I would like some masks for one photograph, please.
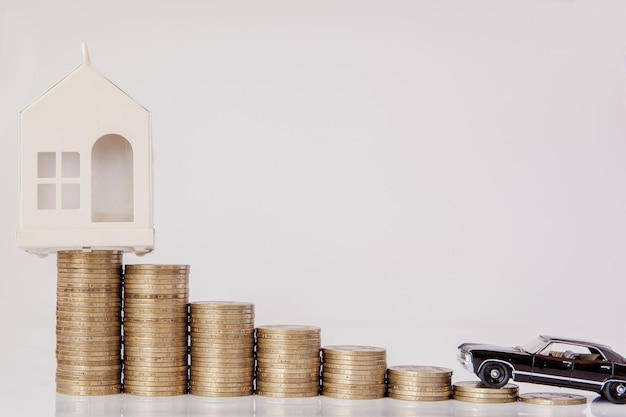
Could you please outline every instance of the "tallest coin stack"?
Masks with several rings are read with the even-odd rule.
[[[57,261],[56,356],[57,360],[56,389],[58,393],[73,395],[103,395],[121,393],[121,328],[122,252],[102,250],[89,252],[77,251],[60,251],[57,255]]]

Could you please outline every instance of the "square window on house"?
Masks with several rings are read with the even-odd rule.
[[[56,207],[56,184],[38,184],[37,189],[37,208],[40,210],[54,210]]]
[[[62,152],[61,157],[61,177],[66,178],[80,178],[80,154],[77,152]]]
[[[53,152],[38,152],[37,155],[38,159],[37,168],[37,178],[56,178],[56,154]]]
[[[76,183],[77,184],[61,184],[61,209],[80,209],[80,185]]]

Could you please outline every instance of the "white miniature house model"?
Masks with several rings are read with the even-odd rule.
[[[20,215],[17,236],[17,246],[29,252],[41,255],[61,250],[78,249],[86,250],[107,249],[143,254],[152,251],[154,243],[152,196],[152,162],[151,119],[149,111],[92,68],[86,48],[83,44],[83,63],[20,113]]]

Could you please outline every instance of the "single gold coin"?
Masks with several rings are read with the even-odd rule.
[[[411,387],[399,386],[395,385],[391,386],[388,385],[388,389],[400,394],[409,395],[432,395],[440,393],[452,394],[452,387]]]
[[[387,389],[386,385],[384,381],[373,382],[368,384],[357,384],[337,382],[330,382],[322,380],[322,385],[330,389],[340,390],[347,391],[360,391],[364,390],[377,391],[383,389]]]
[[[510,395],[517,394],[520,388],[515,384],[509,383],[501,388],[491,388],[487,387],[479,381],[462,381],[460,382],[456,382],[453,386],[455,393],[464,393],[461,395],[477,394],[500,395]]]
[[[384,398],[385,394],[384,390],[371,393],[355,393],[351,392],[337,391],[330,389],[326,389],[322,386],[321,395],[333,398],[348,400],[364,400]]]
[[[193,316],[190,316],[190,322],[193,326],[201,328],[207,328],[211,329],[218,328],[244,327],[247,329],[254,329],[254,318],[219,319],[212,320],[204,319],[199,319]]]
[[[390,383],[401,385],[414,385],[418,386],[423,385],[451,385],[451,377],[412,377],[399,377],[395,375],[388,375],[388,379]]]
[[[319,363],[311,362],[271,362],[269,363],[265,361],[257,361],[257,366],[261,369],[273,368],[274,369],[306,369],[308,370],[315,369],[315,370],[319,369]]]
[[[122,367],[121,363],[117,363],[114,365],[100,365],[96,366],[79,364],[57,364],[57,369],[62,369],[67,372],[78,371],[91,371],[89,372],[98,371],[105,371],[114,372],[121,371]]]
[[[190,306],[197,309],[216,310],[231,310],[254,309],[255,304],[251,302],[235,301],[190,301]]]
[[[562,405],[579,405],[586,404],[587,398],[582,395],[565,393],[551,392],[539,392],[535,393],[528,393],[519,395],[519,401],[531,404],[555,406]]]
[[[282,382],[270,381],[262,379],[257,379],[256,383],[257,389],[265,391],[304,392],[308,392],[312,390],[319,390],[320,386],[319,381],[295,382]]]
[[[386,353],[386,349],[381,347],[372,346],[354,345],[331,345],[322,347],[323,353],[334,353],[346,355],[359,355],[382,354]]]
[[[254,364],[254,358],[243,357],[239,358],[210,358],[198,356],[192,354],[190,357],[192,366],[210,366],[219,367],[220,365],[225,366],[245,366]]]
[[[450,395],[435,395],[431,396],[425,395],[407,395],[390,392],[387,394],[390,398],[407,401],[425,401],[423,402],[430,401],[445,401],[450,399]]]
[[[190,270],[190,265],[186,264],[125,264],[125,271],[139,271],[143,273],[151,271],[165,271],[165,272],[173,270],[183,270],[187,271]]]
[[[101,395],[119,393],[121,392],[121,383],[113,385],[107,386],[83,386],[71,384],[63,384],[57,383],[56,386],[57,392],[62,393],[69,395]]]
[[[315,396],[319,395],[320,390],[315,388],[290,390],[291,389],[265,389],[257,386],[256,391],[256,395],[269,396],[279,396],[287,398],[290,397],[311,396]]]
[[[124,375],[124,382],[125,386],[130,385],[141,387],[139,386],[148,387],[179,386],[186,385],[188,381],[186,377],[178,376],[174,376],[167,378],[138,377],[129,376]]]
[[[262,350],[257,352],[257,358],[266,360],[285,361],[300,360],[305,361],[310,360],[321,361],[318,351],[311,351],[309,352],[303,351],[299,353],[268,353]]]
[[[176,382],[171,381],[169,385],[164,385],[157,382],[153,385],[152,383],[148,383],[144,381],[125,381],[124,386],[124,391],[126,391],[126,388],[132,388],[133,390],[137,390],[168,392],[177,392],[182,389],[187,389],[188,384],[186,379]]]
[[[412,377],[416,376],[421,377],[451,377],[453,373],[452,369],[436,366],[408,365],[399,365],[395,366],[391,366],[388,368],[388,372],[390,375],[402,377]]]
[[[141,347],[135,346],[131,344],[125,344],[124,349],[125,353],[132,354],[141,354],[145,355],[158,354],[163,354],[178,353],[180,354],[188,352],[188,347],[184,345],[171,347]]]
[[[212,339],[206,339],[199,337],[196,335],[190,335],[190,347],[201,349],[222,350],[228,350],[232,349],[244,351],[254,351],[254,339],[252,338],[232,340]]]
[[[103,387],[107,386],[109,387],[119,385],[121,381],[120,375],[116,375],[116,377],[110,379],[92,380],[88,380],[67,378],[57,375],[55,378],[55,382],[60,385],[67,386],[71,385],[77,387]]]
[[[203,389],[221,389],[225,388],[236,389],[249,389],[253,384],[253,378],[247,381],[239,382],[213,382],[204,380],[193,379],[189,381],[189,385]]]
[[[138,376],[153,377],[159,377],[177,375],[187,375],[189,367],[186,365],[181,366],[159,367],[155,368],[150,366],[136,366],[132,364],[124,364],[124,373],[126,374],[130,373],[130,374]]]
[[[266,383],[272,383],[280,385],[305,384],[320,384],[319,378],[313,376],[291,377],[277,377],[273,375],[269,376],[265,374],[263,375],[257,375],[257,381],[262,381]]]
[[[475,403],[509,403],[517,401],[517,397],[505,397],[493,398],[475,397],[462,395],[455,393],[452,398],[459,401]]]
[[[126,303],[128,299],[134,301],[137,300],[166,300],[171,301],[180,300],[186,303],[188,298],[188,293],[182,293],[162,294],[148,293],[132,294],[124,293],[124,299]]]
[[[223,384],[228,383],[232,384],[237,383],[246,383],[254,381],[254,376],[252,372],[243,373],[231,375],[209,375],[195,372],[192,367],[190,375],[190,379],[199,382],[208,382],[218,384]]]
[[[286,398],[299,398],[314,397],[319,395],[319,391],[312,390],[309,392],[280,392],[264,391],[257,389],[255,394],[263,397]]]
[[[221,392],[225,393],[240,392],[250,392],[253,388],[252,383],[232,384],[201,384],[193,383],[192,384],[190,380],[190,390],[198,391],[203,392]]]
[[[154,283],[152,282],[129,282],[127,279],[124,283],[124,287],[125,291],[132,292],[140,292],[156,290],[176,290],[180,289],[188,291],[188,282],[173,282],[172,280],[161,282]]]
[[[337,374],[325,373],[323,376],[323,380],[326,382],[338,382],[348,384],[357,384],[377,382],[384,382],[384,374],[374,375],[355,375]]]
[[[386,367],[382,365],[362,366],[346,366],[327,363],[322,362],[322,374],[337,374],[360,375],[385,375],[386,371]]]
[[[246,379],[250,377],[254,377],[254,370],[253,366],[239,367],[201,367],[193,365],[190,368],[190,376],[199,379],[206,379],[218,381],[225,380],[235,380]]]
[[[261,367],[257,367],[256,370],[257,375],[261,375],[269,377],[283,378],[304,377],[314,376],[318,378],[320,377],[319,369],[316,367],[294,368],[285,368]]]
[[[365,364],[358,364],[360,365],[353,364],[341,363],[327,362],[323,362],[323,370],[333,372],[347,371],[362,372],[375,371],[379,373],[386,373],[387,366],[385,362],[381,362]]]
[[[235,397],[248,396],[253,395],[253,390],[248,391],[244,392],[224,392],[206,391],[198,390],[190,388],[189,390],[189,394],[192,395],[206,397]]]
[[[179,386],[181,387],[173,387],[168,390],[161,390],[156,388],[150,387],[143,387],[134,385],[124,386],[123,393],[129,395],[133,396],[150,397],[157,397],[178,396],[187,394],[187,387]]]
[[[249,356],[253,356],[254,352],[252,348],[236,348],[234,347],[230,349],[216,349],[200,347],[195,346],[191,346],[189,351],[200,356],[221,356],[228,357]]]
[[[254,327],[252,325],[238,324],[234,325],[204,326],[199,326],[194,322],[190,322],[190,331],[201,336],[204,334],[214,334],[216,331],[219,332],[227,330],[237,331],[248,330],[252,329]]]
[[[518,394],[517,392],[488,392],[490,393],[484,392],[468,392],[456,391],[453,389],[454,394],[466,397],[481,398],[508,398],[506,399],[513,398],[517,398]]]
[[[389,379],[387,383],[389,387],[394,387],[399,389],[416,390],[433,390],[448,389],[452,389],[452,385],[449,383],[426,384],[422,383],[397,383],[394,381],[389,381]]]

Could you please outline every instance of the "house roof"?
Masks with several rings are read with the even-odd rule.
[[[92,67],[86,45],[83,44],[83,62],[75,68],[69,73],[50,87],[34,101],[23,109],[22,109],[21,113],[26,111],[37,103],[41,99],[54,90],[61,87],[67,82],[72,79],[73,76],[82,71],[88,71],[94,74],[114,87],[143,109],[149,112],[147,108],[137,101],[121,88],[117,85]]]

